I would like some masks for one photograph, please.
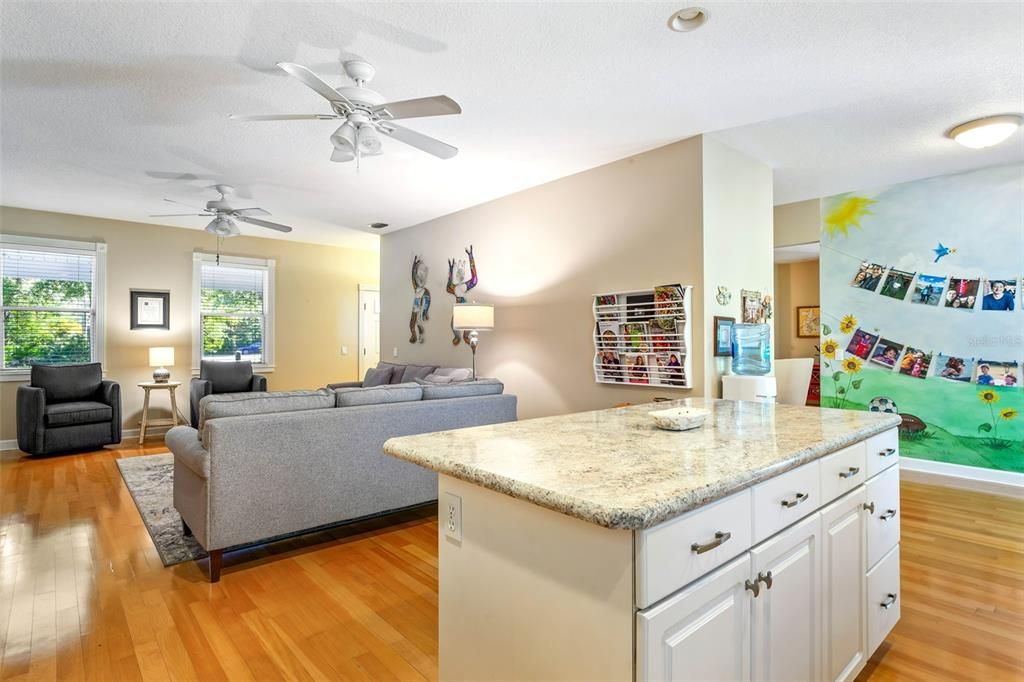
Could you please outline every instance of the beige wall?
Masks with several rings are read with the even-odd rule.
[[[774,246],[777,247],[816,242],[820,241],[820,199],[813,199],[804,201],[782,204],[774,207]]]
[[[814,357],[816,353],[815,348],[819,341],[818,337],[810,338],[797,338],[796,306],[819,306],[819,260],[792,263],[775,265],[776,317],[776,356],[781,359]]]
[[[108,377],[121,382],[125,429],[137,429],[143,392],[134,384],[152,377],[148,364],[148,346],[174,345],[176,365],[171,369],[172,378],[187,383],[190,375],[192,332],[192,252],[216,250],[216,238],[202,231],[0,207],[0,229],[5,233],[101,241],[107,244],[106,330],[104,368]],[[267,376],[270,388],[277,390],[317,387],[332,381],[352,380],[357,375],[358,284],[377,284],[380,260],[376,252],[251,237],[236,237],[224,241],[223,254],[276,259],[275,371]],[[171,330],[129,330],[129,290],[133,288],[171,291]],[[0,382],[0,440],[15,439],[15,399],[17,382]],[[177,389],[181,409],[187,416],[187,387]],[[166,405],[166,394],[154,393],[154,403]],[[348,345],[349,355],[341,356],[341,345]]]
[[[706,366],[704,381],[704,395],[721,397],[721,376],[729,371],[730,358],[714,358],[713,316],[733,317],[742,322],[740,293],[743,288],[771,295],[773,290],[773,194],[772,171],[768,166],[709,137],[705,137],[703,148],[704,286],[705,338],[703,349]],[[730,302],[723,307],[716,300],[717,286],[726,286],[733,293]]]
[[[693,369],[695,392],[597,384],[593,377],[592,295],[599,292],[645,288],[672,282],[695,285],[693,318],[703,320],[701,176],[701,138],[693,138],[574,175],[381,237],[382,359],[391,361],[393,348],[399,349],[398,361],[470,366],[470,350],[464,345],[453,347],[449,322],[454,298],[445,291],[448,258],[465,258],[464,248],[474,245],[480,282],[468,298],[496,304],[496,331],[483,333],[478,353],[478,374],[502,378],[510,392],[520,396],[520,418],[608,407],[620,402],[645,402],[658,395],[700,395],[703,384],[703,361],[695,356]],[[410,344],[408,328],[412,295],[410,268],[415,254],[421,255],[430,269],[429,284],[433,301],[424,344]],[[693,348],[704,348],[703,331],[698,324],[693,330]]]

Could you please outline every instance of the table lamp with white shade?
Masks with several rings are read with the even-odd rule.
[[[157,368],[153,373],[153,380],[157,383],[165,383],[169,381],[170,373],[166,367],[167,365],[174,366],[174,347],[151,347],[149,350],[149,366]]]
[[[492,304],[471,303],[459,303],[454,306],[452,322],[453,328],[458,331],[468,331],[470,335],[469,342],[473,356],[472,378],[476,380],[475,367],[475,356],[479,339],[478,331],[488,331],[494,329],[494,309]]]

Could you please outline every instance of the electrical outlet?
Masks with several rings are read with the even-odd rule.
[[[445,507],[442,521],[444,525],[444,529],[445,535],[458,542],[462,542],[462,505],[460,497],[451,493],[445,493]]]
[[[346,345],[342,345],[341,348],[341,354],[344,355],[348,355],[348,348]]]
[[[398,347],[394,347],[393,350],[393,356],[394,358],[398,358],[399,356],[399,351]]]

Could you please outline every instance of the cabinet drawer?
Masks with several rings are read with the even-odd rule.
[[[895,546],[867,575],[868,640],[867,640],[869,657],[875,651],[892,629],[900,617],[900,605],[901,597],[900,590],[899,547]]]
[[[899,467],[891,467],[867,483],[867,510],[869,511],[867,531],[867,567],[872,567],[898,543],[900,538],[900,530]]]
[[[898,430],[894,428],[883,433],[875,435],[866,441],[867,477],[870,478],[893,465],[898,463],[899,459]]]
[[[821,473],[821,488],[822,502],[827,503],[847,493],[866,481],[865,458],[865,442],[860,442],[820,459]]]
[[[747,489],[724,499],[653,527],[636,532],[636,600],[638,608],[645,608],[747,550],[751,545],[751,491]]]
[[[758,543],[811,513],[822,506],[820,487],[820,461],[814,461],[759,484],[753,487],[752,491],[754,544]]]

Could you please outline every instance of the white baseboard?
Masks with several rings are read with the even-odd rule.
[[[158,442],[162,442],[162,436],[172,427],[168,426],[155,426],[147,429],[147,443],[154,444]],[[121,445],[126,446],[136,444],[138,440],[140,429],[123,429]],[[9,440],[0,440],[0,451],[18,450],[17,439],[11,439]]]
[[[903,480],[984,492],[1024,499],[1024,474],[913,458],[902,456],[900,460],[901,476]]]

